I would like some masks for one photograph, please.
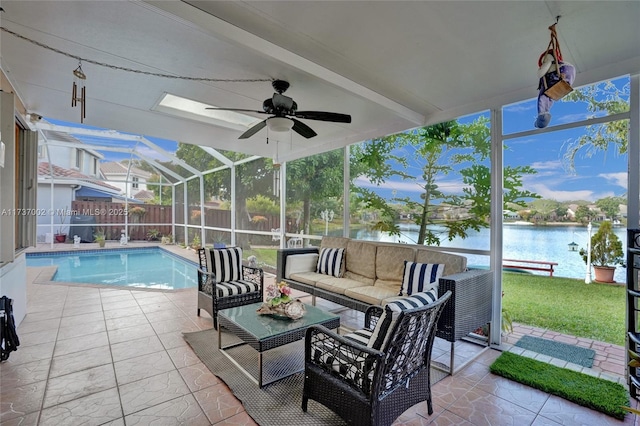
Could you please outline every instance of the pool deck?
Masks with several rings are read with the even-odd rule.
[[[57,283],[42,286],[38,279],[44,267],[27,268],[28,315],[18,329],[22,345],[0,369],[2,381],[0,423],[10,425],[99,424],[120,425],[156,421],[162,424],[256,425],[229,389],[206,369],[182,338],[182,332],[212,328],[211,320],[206,313],[201,317],[196,316],[196,290],[158,291],[139,289],[85,288]],[[480,346],[459,341],[456,345],[456,358],[475,358],[473,362],[456,374],[433,386],[434,414],[429,416],[423,403],[414,406],[397,419],[394,425],[448,424],[607,425],[629,424],[639,426],[635,415],[629,415],[621,422],[564,400],[490,374],[487,367],[501,353],[493,348],[477,356]],[[592,348],[597,351],[596,364],[588,373],[624,383],[624,348],[563,335],[514,323],[514,332],[504,336],[502,350],[518,350],[512,346],[522,335],[529,334]],[[449,344],[436,338],[433,361],[449,360]],[[345,327],[361,325],[362,314],[346,310],[340,314]],[[197,262],[197,253],[175,245],[163,245],[169,252]],[[73,251],[72,244],[42,244],[28,251]],[[158,243],[134,242],[127,247],[155,247]],[[97,243],[81,245],[80,250],[99,249]],[[118,242],[107,243],[107,248],[121,248]],[[100,380],[92,380],[91,372],[101,373]],[[265,273],[265,281],[271,283],[276,277]],[[547,362],[558,363],[555,359],[547,357]]]

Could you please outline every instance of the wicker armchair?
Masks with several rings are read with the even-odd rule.
[[[308,400],[312,399],[328,407],[351,425],[390,425],[396,418],[413,405],[426,400],[429,414],[433,414],[430,384],[430,361],[438,318],[452,293],[448,292],[435,302],[416,308],[405,308],[393,314],[397,317],[388,327],[384,336],[380,337],[380,323],[385,322],[384,315],[390,315],[389,303],[384,309],[374,305],[365,313],[365,328],[343,337],[321,326],[313,326],[307,330],[305,344],[305,378],[303,391],[302,408],[306,413],[308,406]],[[375,342],[383,342],[380,350],[375,349]]]
[[[198,302],[197,315],[200,316],[200,310],[203,309],[210,314],[213,319],[214,328],[218,329],[217,314],[219,310],[263,301],[263,290],[264,274],[262,269],[242,265],[242,249],[235,247],[222,249],[204,248],[198,250],[199,257],[198,280]]]

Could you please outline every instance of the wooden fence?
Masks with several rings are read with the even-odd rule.
[[[171,207],[167,206],[146,204],[142,205],[136,204],[129,204],[126,211],[124,203],[118,203],[95,201],[72,201],[72,209],[74,214],[95,217],[96,229],[103,228],[107,239],[112,240],[116,240],[120,238],[121,230],[124,229],[125,219],[128,223],[128,234],[131,240],[142,240],[147,239],[147,232],[152,229],[158,230],[160,234],[167,235],[171,233],[172,214]],[[136,210],[142,214],[135,214]]]
[[[147,234],[151,229],[155,229],[162,235],[171,234],[172,214],[171,206],[144,204],[129,204],[126,211],[124,203],[119,203],[96,201],[72,201],[72,209],[74,214],[78,215],[95,217],[95,232],[102,227],[108,240],[116,240],[120,238],[121,231],[124,227],[126,217],[128,224],[128,234],[131,240],[147,240]],[[205,209],[205,222],[206,226],[230,229],[231,225],[231,210]],[[251,214],[255,221],[250,224],[250,230],[267,231],[281,227],[278,215],[260,214]],[[190,207],[188,224],[200,226],[200,209],[196,207]],[[182,205],[176,205],[176,226],[183,224],[184,210]],[[141,209],[145,209],[141,215],[135,213]]]

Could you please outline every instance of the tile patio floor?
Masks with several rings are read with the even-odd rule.
[[[28,314],[18,329],[21,345],[0,368],[0,425],[179,425],[256,425],[225,384],[209,372],[183,340],[182,332],[212,328],[212,322],[206,313],[197,318],[195,290],[164,292],[43,284],[51,272],[44,268],[28,268]],[[564,400],[493,375],[487,369],[500,352],[492,349],[485,351],[463,369],[433,386],[434,415],[427,416],[425,403],[418,404],[407,411],[396,421],[395,425],[595,425],[640,424],[631,413],[621,422]],[[596,364],[589,374],[603,374],[612,379],[624,380],[624,353],[622,348],[516,324],[514,334],[505,337],[506,350],[516,350],[510,346],[525,333],[593,348],[597,351]],[[459,361],[481,349],[478,345],[462,343],[455,348]],[[438,341],[434,350],[434,359],[448,360],[448,342]],[[344,323],[357,325],[358,314],[342,313]],[[187,251],[174,247],[183,256]],[[555,364],[559,360],[545,359]]]

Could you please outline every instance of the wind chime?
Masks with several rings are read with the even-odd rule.
[[[86,119],[86,89],[85,84],[86,76],[83,71],[80,62],[77,68],[73,71],[74,79],[72,87],[72,98],[71,107],[76,107],[79,103],[81,110],[80,117],[82,124],[85,117]],[[78,91],[81,94],[78,97]]]

